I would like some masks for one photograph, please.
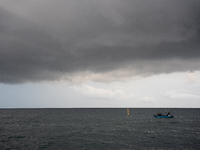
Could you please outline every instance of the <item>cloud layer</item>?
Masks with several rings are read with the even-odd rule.
[[[130,93],[126,93],[122,90],[117,90],[113,91],[108,89],[101,88],[97,88],[87,85],[82,85],[82,87],[78,87],[76,86],[72,88],[76,91],[76,92],[81,93],[85,96],[92,99],[99,99],[110,100],[114,100],[118,99],[123,100],[133,98],[135,95],[131,93],[130,95]]]
[[[163,73],[167,73],[183,71],[191,71],[200,70],[200,0],[182,1],[159,0],[147,1],[142,1],[138,0],[134,1],[111,0],[93,1],[89,0],[83,1],[79,0],[57,1],[50,0],[38,1],[22,1],[13,1],[3,0],[0,10],[0,82],[5,83],[18,83],[27,82],[50,81],[58,80],[62,79],[72,81],[79,79],[80,82],[85,80],[106,81],[111,81],[129,78],[135,76],[141,76]]]

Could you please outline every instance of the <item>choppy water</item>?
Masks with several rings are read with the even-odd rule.
[[[127,117],[125,108],[120,109],[0,109],[0,149],[76,149],[144,149],[200,149],[200,109],[171,109],[171,114],[174,115],[174,119],[155,118],[151,115],[158,111],[165,113],[165,109],[136,109],[134,108],[130,109],[130,116]]]

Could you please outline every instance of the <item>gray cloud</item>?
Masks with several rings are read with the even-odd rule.
[[[89,0],[85,1],[61,1],[19,1],[15,2],[5,0],[0,9],[0,82],[5,83],[15,83],[45,81],[59,80],[61,78],[68,80],[76,76],[82,76],[86,72],[99,75],[108,74],[111,72],[128,72],[129,76],[123,78],[135,75],[148,75],[158,73],[169,73],[179,71],[192,71],[200,69],[200,3],[198,0],[186,1],[172,1],[168,0],[141,1],[122,1],[118,0],[112,1],[93,1]]]

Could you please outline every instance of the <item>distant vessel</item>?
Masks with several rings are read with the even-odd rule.
[[[173,118],[175,116],[170,115],[170,113],[169,111],[166,115],[162,115],[162,113],[157,113],[153,115],[155,118]]]

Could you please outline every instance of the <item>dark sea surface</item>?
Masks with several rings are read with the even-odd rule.
[[[200,109],[170,109],[171,114],[175,117],[171,119],[161,118],[154,118],[152,115],[158,111],[164,113],[166,109],[162,108],[158,109],[158,108],[145,109],[139,108],[131,108],[129,117],[126,114],[126,108],[87,108],[82,109],[78,108],[76,109],[0,109],[0,149],[71,149],[75,150],[82,149],[98,149],[102,150],[109,149],[157,149],[186,149],[190,150],[195,149],[200,149]]]

